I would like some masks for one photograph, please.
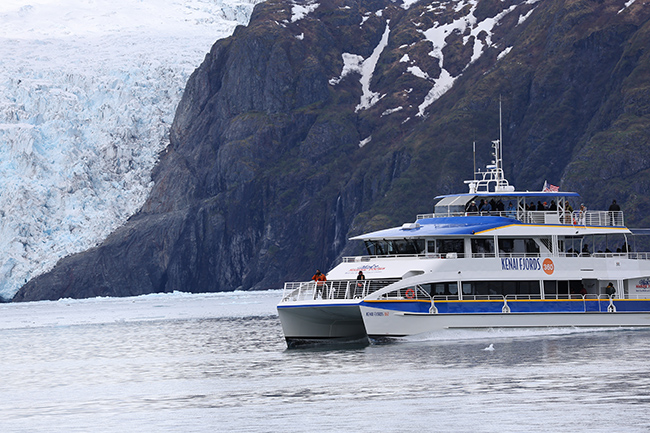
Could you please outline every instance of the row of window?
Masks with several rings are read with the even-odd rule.
[[[462,296],[513,295],[540,295],[540,283],[538,280],[526,281],[515,281],[508,280],[504,281],[484,281],[462,282]],[[583,288],[582,280],[556,281],[544,281],[544,291],[545,295],[563,295],[578,294]],[[431,296],[458,296],[458,282],[439,282],[424,284],[419,286]]]
[[[462,295],[539,295],[540,291],[540,286],[539,281],[476,281],[472,282],[462,282]],[[420,285],[431,296],[439,295],[454,296],[458,295],[458,282],[440,282]]]
[[[465,254],[465,240],[461,238],[442,238],[433,240],[417,239],[383,240],[366,240],[365,244],[368,255],[376,256],[389,255],[415,255],[427,253],[444,255],[450,253]],[[574,237],[568,236],[558,240],[559,251],[568,253],[581,254],[597,252],[626,252],[630,251],[624,236],[586,236]],[[537,242],[532,238],[506,238],[498,237],[498,253],[527,254],[540,254],[540,241],[549,251],[553,252],[553,245],[550,237],[540,237]],[[470,239],[471,253],[488,255],[495,254],[495,243],[493,237],[477,238]]]
[[[432,254],[443,254],[452,253],[465,254],[465,243],[463,238],[444,238],[426,241],[422,239],[384,240],[371,240],[365,242],[367,253],[370,255],[389,255],[424,254],[426,244],[426,252]],[[504,253],[539,253],[540,249],[536,242],[531,238],[499,238],[498,242],[499,252]],[[494,238],[473,238],[471,241],[471,249],[473,253],[484,254],[495,254]]]

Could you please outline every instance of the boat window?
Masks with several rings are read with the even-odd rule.
[[[464,254],[464,239],[460,238],[461,239],[437,239],[436,242],[437,252],[440,254],[453,253],[457,253]]]
[[[494,238],[472,238],[471,243],[472,253],[480,255],[490,254],[494,254]]]
[[[563,250],[567,256],[576,256],[580,254],[582,247],[582,236],[566,236],[563,241]]]
[[[399,240],[369,240],[365,241],[366,249],[369,255],[411,255],[424,253],[425,247],[425,243],[424,239],[403,239]]]
[[[393,240],[387,242],[388,246],[388,254],[421,254],[424,250],[424,239],[405,239],[403,240]]]
[[[430,283],[422,285],[423,289],[427,291],[431,296],[458,296],[458,287],[457,282],[439,282],[437,283]]]
[[[540,286],[539,281],[474,281],[472,282],[462,282],[463,291],[463,295],[500,295],[504,296],[509,295],[531,295],[540,296]]]
[[[384,254],[383,250],[381,246],[381,242],[372,240],[365,240],[364,242],[368,255],[374,256],[375,255],[382,255]]]
[[[559,281],[551,280],[545,280],[544,283],[544,293],[547,298],[562,297],[566,298],[572,294],[579,294],[583,286],[583,282],[580,280],[557,280]]]
[[[499,238],[498,245],[499,243],[499,252],[507,254],[539,254],[539,247],[533,238]]]

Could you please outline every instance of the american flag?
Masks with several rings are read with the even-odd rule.
[[[548,183],[549,182],[545,181],[543,189],[543,192],[557,192],[559,191],[559,187]]]

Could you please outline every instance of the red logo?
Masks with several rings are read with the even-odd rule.
[[[553,261],[549,258],[547,258],[543,261],[542,268],[545,273],[549,275],[553,274],[554,270],[554,265]]]

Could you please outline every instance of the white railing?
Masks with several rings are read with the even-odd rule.
[[[488,295],[475,295],[463,294],[462,301],[483,301],[487,300],[502,301],[506,300],[510,301],[515,300],[569,300],[573,299],[592,300],[609,300],[609,295],[603,294],[552,294],[545,294],[543,298],[540,294],[526,294]],[[440,295],[436,294],[431,298],[436,301],[459,301],[458,295]],[[648,295],[637,295],[634,297],[630,296],[629,299],[644,299],[649,298],[650,294]],[[627,299],[629,298],[615,298],[613,299]]]
[[[400,279],[384,279],[382,280],[341,280],[325,281],[289,282],[285,283],[283,294],[281,302],[291,302],[315,300],[324,300],[357,299],[362,298],[382,288],[399,280]]]
[[[647,299],[649,296],[642,297],[640,294],[634,297],[619,298],[603,294],[567,294],[545,295],[543,298],[540,294],[500,295],[464,295],[462,300],[458,299],[457,295],[434,295],[431,299],[431,306],[429,312],[438,314],[439,309],[435,306],[436,301],[442,301],[465,302],[493,300],[494,301],[502,302],[501,313],[510,313],[511,309],[508,303],[509,301],[544,300],[552,300],[562,301],[575,300],[582,301],[582,311],[578,310],[569,310],[575,312],[591,312],[596,310],[587,307],[587,301],[593,301],[598,302],[598,312],[616,312],[615,301],[623,299]],[[538,311],[542,313],[547,311]]]
[[[588,211],[584,212],[576,211],[571,212],[567,211],[548,210],[540,211],[528,211],[518,212],[514,210],[505,210],[507,211],[471,212],[454,212],[422,214],[417,215],[417,220],[442,217],[463,216],[498,216],[512,218],[528,224],[551,224],[585,226],[624,226],[624,216],[622,211]]]
[[[618,211],[613,212],[605,211],[589,211],[582,213],[578,211],[574,211],[572,215],[572,225],[579,225],[602,226],[623,226],[624,222],[623,211]]]
[[[581,257],[604,258],[624,258],[638,260],[650,260],[650,252],[632,252],[628,253],[622,252],[600,252],[585,254],[578,252],[558,252],[556,257],[548,254],[532,253],[510,253],[499,251],[498,257],[496,253],[473,253],[469,255],[461,253],[425,253],[417,255],[386,255],[356,256],[344,257],[340,260],[347,263],[360,262],[368,262],[376,259],[393,258],[409,258],[430,259],[485,258],[522,258],[551,257],[574,258]]]

